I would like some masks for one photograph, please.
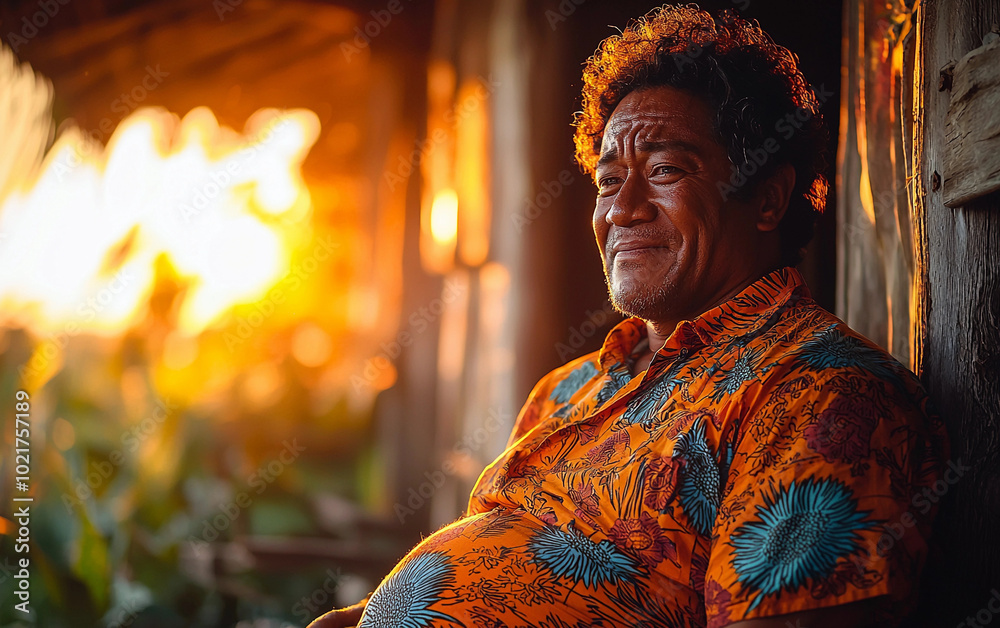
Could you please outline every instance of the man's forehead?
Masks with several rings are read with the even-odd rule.
[[[635,110],[615,111],[609,119],[605,127],[605,138],[609,135],[619,135],[634,129],[641,129],[644,133],[653,134],[665,131],[671,122],[682,122],[688,117],[677,112],[670,112]]]
[[[622,100],[607,121],[604,131],[602,145],[619,143],[627,136],[633,135],[653,140],[682,138],[695,139],[706,131],[706,126],[710,126],[704,104],[701,100],[685,92],[671,88],[655,88],[631,93]]]
[[[691,145],[699,144],[702,133],[698,133],[687,116],[664,112],[641,112],[634,115],[610,120],[605,128],[602,140],[602,153],[618,152],[618,147],[624,144],[634,142],[637,148],[652,147]]]

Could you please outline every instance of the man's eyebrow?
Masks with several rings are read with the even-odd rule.
[[[607,164],[617,160],[618,158],[618,153],[616,148],[612,148],[602,155],[601,155],[597,163],[597,168]]]
[[[665,140],[653,141],[639,140],[636,146],[637,150],[641,152],[655,152],[669,150],[688,152],[700,155],[702,151],[694,144],[681,140]]]
[[[655,152],[671,150],[692,153],[696,155],[700,155],[701,151],[698,146],[689,142],[678,140],[664,140],[654,141],[640,140],[636,145],[638,152]],[[619,155],[616,147],[612,147],[600,157],[597,163],[598,168],[599,167],[618,160]]]

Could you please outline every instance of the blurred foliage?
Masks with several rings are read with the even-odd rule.
[[[248,537],[318,537],[350,540],[359,527],[349,516],[339,522],[323,516],[317,502],[329,497],[378,509],[380,496],[372,493],[370,403],[350,396],[345,377],[328,372],[338,360],[337,347],[324,365],[302,365],[290,349],[297,327],[307,323],[322,329],[328,320],[305,321],[294,302],[244,333],[250,305],[196,338],[181,340],[192,359],[185,365],[170,357],[176,300],[184,289],[172,284],[162,277],[142,319],[120,337],[75,336],[64,341],[18,329],[0,330],[0,399],[14,399],[14,391],[23,388],[21,366],[44,366],[31,382],[32,426],[31,607],[36,612],[34,625],[50,628],[126,627],[300,626],[335,604],[330,577],[339,567],[315,561],[282,570],[255,563],[252,556],[236,557],[222,574],[210,548]],[[10,603],[0,608],[0,626],[23,626]],[[15,582],[10,574],[0,571],[0,597],[12,601]],[[3,564],[14,566],[13,537],[4,535],[0,540]],[[2,482],[12,486],[13,465],[5,461]],[[12,448],[6,427],[3,460]],[[314,592],[312,609],[302,605]],[[313,299],[318,291],[308,290],[303,298]]]

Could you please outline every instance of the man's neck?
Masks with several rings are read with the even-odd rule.
[[[710,301],[710,305],[700,308],[698,312],[685,316],[663,319],[645,321],[649,343],[642,355],[637,358],[633,375],[643,370],[648,366],[656,352],[660,349],[682,320],[690,320],[724,303],[737,295],[754,282],[764,275],[762,274],[739,282],[716,298]]]

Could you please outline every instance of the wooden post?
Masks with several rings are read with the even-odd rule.
[[[922,376],[950,431],[953,461],[969,468],[944,496],[936,534],[943,551],[931,561],[925,574],[922,620],[929,626],[953,626],[985,608],[995,588],[1000,587],[1000,332],[1000,199],[996,192],[950,210],[943,202],[943,187],[938,184],[944,171],[947,136],[945,122],[952,95],[948,89],[937,90],[940,69],[980,46],[984,36],[1000,18],[1000,4],[993,0],[928,0],[920,5],[918,21],[920,44],[916,60],[923,83],[923,101],[918,108],[921,146],[916,152],[918,170],[915,185],[920,198],[918,256],[927,260],[926,307],[918,323],[926,340]]]

